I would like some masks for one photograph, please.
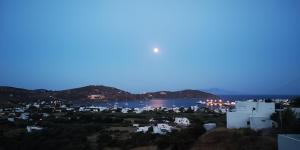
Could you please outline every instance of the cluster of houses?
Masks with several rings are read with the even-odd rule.
[[[174,126],[169,125],[167,120],[163,121],[165,123],[158,123],[147,126],[141,126],[141,127],[137,124],[133,124],[134,127],[138,127],[137,128],[136,132],[147,133],[149,132],[155,134],[164,134],[169,133],[177,127],[184,128],[189,126],[190,124],[190,122],[188,118],[184,117],[176,117],[174,122],[173,124]],[[152,118],[149,122],[153,122]]]
[[[169,122],[171,121],[165,120],[161,121],[161,123],[157,123],[146,126],[139,126],[139,124],[133,124],[134,127],[138,127],[137,128],[136,132],[141,133],[163,134],[162,135],[172,132],[173,130],[177,130],[188,127],[192,124],[191,123],[189,119],[185,117],[175,117],[174,122]],[[207,124],[203,124],[204,129],[207,131],[209,131],[217,127],[216,123],[205,123]],[[152,119],[150,119],[149,122],[156,122]]]
[[[181,107],[174,107],[170,108],[164,107],[155,108],[150,106],[139,108],[121,108],[116,106],[109,108],[110,107],[94,106],[80,106],[78,107],[69,105],[61,101],[56,100],[54,101],[42,101],[27,103],[23,103],[18,106],[20,107],[4,108],[0,108],[0,121],[13,122],[20,120],[31,122],[32,125],[26,127],[27,132],[31,132],[37,130],[42,130],[44,127],[37,126],[35,122],[51,116],[59,117],[59,115],[65,112],[108,112],[113,113],[117,112],[122,113],[134,113],[138,114],[143,112],[156,111],[161,111],[177,113],[189,111],[195,112],[196,111],[202,111],[198,106],[193,106],[185,108]],[[171,132],[172,127],[166,123],[159,123],[153,126],[153,133],[161,133]],[[187,118],[175,118],[174,125],[183,127],[184,126],[188,126],[191,124]],[[138,127],[137,131],[145,131],[151,127],[140,127],[136,126]],[[35,115],[35,117],[32,116]]]
[[[138,114],[143,112],[156,111],[162,111],[169,112],[171,111],[177,113],[189,111],[194,111],[192,112],[200,111],[204,111],[201,109],[196,105],[197,106],[185,107],[187,108],[179,107],[174,107],[170,108],[164,107],[155,108],[150,106],[146,106],[141,108],[121,108],[116,106],[109,108],[110,107],[96,106],[83,106],[79,107],[69,106],[65,104],[61,101],[52,101],[48,102],[44,101],[40,101],[42,102],[37,102],[25,104],[23,104],[19,107],[4,108],[0,108],[0,120],[4,119],[13,122],[16,120],[14,119],[31,120],[30,116],[33,109],[35,113],[37,112],[42,116],[44,117],[48,117],[51,113],[70,112],[99,112],[108,111],[113,113],[116,112],[126,113],[133,112]]]
[[[43,101],[41,102],[37,102],[25,104],[19,104],[22,106],[17,107],[1,108],[0,111],[0,120],[6,119],[9,121],[14,122],[16,118],[17,119],[25,120],[29,120],[33,119],[31,118],[30,117],[33,112],[37,113],[41,116],[43,117],[47,117],[51,114],[50,113],[56,112],[60,112],[64,109],[62,108],[66,108],[66,105],[61,105],[61,102],[55,101],[47,102]],[[58,107],[58,103],[60,104]]]
[[[122,107],[122,108],[115,105],[114,107],[108,108],[110,107],[96,106],[82,106],[77,109],[72,108],[72,110],[76,111],[77,110],[80,112],[98,112],[109,111],[113,113],[116,112],[127,113],[132,112],[138,114],[143,112],[156,111],[173,112],[178,113],[190,111],[194,112],[201,111],[205,111],[205,110],[196,105],[195,106],[185,107],[170,107],[172,108],[164,107],[158,107],[158,108],[150,106],[147,106],[139,108],[138,107],[134,108]]]
[[[50,102],[42,101],[35,102],[29,103],[21,103],[18,107],[0,108],[0,122],[15,122],[19,120],[21,121],[34,122],[39,120],[43,120],[43,119],[48,117],[53,113],[58,112],[62,112],[62,110],[66,110],[67,109],[66,105],[63,104],[63,102],[56,100],[52,101],[48,101]],[[36,125],[32,125],[26,127],[27,132],[31,132],[35,130],[42,130],[43,128]]]

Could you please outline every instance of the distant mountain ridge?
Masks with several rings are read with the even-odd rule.
[[[105,86],[99,85],[92,85],[88,86],[58,91],[54,91],[43,89],[31,90],[19,88],[3,86],[0,86],[0,102],[12,101],[16,102],[20,101],[43,100],[53,99],[76,100],[127,100],[142,99],[165,98],[199,98],[203,99],[212,98],[219,98],[216,95],[201,91],[197,90],[193,90],[171,91],[166,91],[150,92],[142,94],[135,94],[112,87]]]
[[[209,89],[203,89],[202,91],[209,93],[211,93],[217,95],[233,95],[242,94],[240,93],[235,91],[231,91],[223,89],[217,88],[211,88]]]

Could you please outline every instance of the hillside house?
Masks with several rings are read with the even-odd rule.
[[[270,119],[270,117],[275,111],[275,103],[271,102],[257,101],[258,102],[252,101],[239,101],[237,102],[236,103],[236,107],[234,111],[229,112],[228,111],[226,115],[227,121],[227,128],[246,128],[250,127],[252,129],[257,130],[265,128],[270,128],[272,127],[274,122]]]
[[[161,123],[160,123],[155,126],[153,126],[153,133],[156,134],[165,134],[169,132],[171,132],[172,127],[167,124]]]
[[[104,100],[106,97],[104,95],[98,94],[91,94],[93,95],[89,95],[88,98],[88,99],[95,100]]]
[[[188,118],[184,117],[176,117],[174,123],[180,126],[189,126],[190,124],[190,122]]]

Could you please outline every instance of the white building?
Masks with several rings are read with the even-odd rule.
[[[155,126],[153,126],[153,133],[156,134],[165,134],[169,132],[171,132],[172,127],[167,124],[161,123],[159,124],[158,124]]]
[[[129,113],[127,112],[131,109],[127,108],[122,108],[121,112],[124,113]]]
[[[21,116],[20,114],[19,119],[21,119],[25,120],[29,119],[29,113],[25,112],[27,113],[21,113]]]
[[[67,111],[74,111],[74,108],[66,108]]]
[[[271,114],[275,112],[275,103],[268,103],[260,101],[256,102],[252,101],[238,101],[237,103],[236,101],[236,106],[235,111],[231,112],[227,112],[227,128],[245,128],[249,127],[252,129],[257,130],[265,128],[269,128],[273,126],[273,122],[270,118]]]
[[[102,100],[106,98],[104,95],[98,94],[91,94],[93,95],[88,95],[88,99],[95,100]]]
[[[190,122],[188,118],[184,117],[176,117],[174,123],[175,123],[180,126],[189,126],[190,124]]]
[[[68,106],[64,105],[61,105],[60,108],[66,108]]]
[[[131,126],[135,127],[139,127],[139,124],[134,124]]]
[[[176,113],[180,113],[180,108],[179,107],[175,107],[171,109]]]
[[[195,106],[191,106],[191,108],[194,112],[198,111],[199,108],[196,104]]]
[[[39,108],[40,108],[40,105],[39,104],[35,102],[33,105],[34,107]]]
[[[218,107],[214,109],[214,111],[215,113],[226,114],[226,113],[228,110],[228,108],[224,107]]]
[[[135,132],[141,132],[145,133],[149,131],[147,130],[149,130],[150,126],[146,126],[142,127],[138,127],[137,131]]]
[[[134,112],[138,114],[142,113],[143,111],[143,109],[135,108],[134,107]]]
[[[85,110],[85,108],[84,107],[80,107],[79,110],[81,112]]]
[[[148,132],[150,127],[154,128],[153,129],[152,133],[155,134],[165,134],[171,132],[172,128],[173,127],[169,125],[164,123],[159,123],[159,124],[151,126],[138,127],[136,132],[140,132],[144,133]]]
[[[47,113],[42,113],[43,117],[48,117],[51,116]]]
[[[15,108],[15,112],[23,113],[25,110],[22,108]]]
[[[15,120],[15,119],[11,117],[10,117],[6,119],[9,121],[12,122],[16,121]]]
[[[207,131],[211,130],[215,128],[216,128],[216,123],[207,123],[203,125],[203,126],[206,130]]]
[[[29,133],[33,131],[34,130],[42,130],[43,128],[42,127],[34,126],[28,126],[26,127],[27,131],[28,133],[29,131]]]
[[[146,106],[141,109],[144,111],[154,111],[155,108],[154,108],[150,106]]]

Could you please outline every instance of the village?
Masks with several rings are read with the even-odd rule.
[[[44,127],[36,125],[46,119],[52,117],[57,119],[62,118],[66,115],[70,113],[91,113],[122,114],[138,114],[150,112],[164,112],[170,114],[176,114],[177,117],[173,117],[173,121],[169,119],[157,121],[152,118],[148,120],[149,124],[146,126],[141,126],[137,123],[133,123],[132,126],[137,128],[135,132],[140,132],[147,133],[151,126],[154,134],[165,134],[172,131],[172,129],[176,129],[177,127],[184,128],[188,127],[191,124],[189,119],[186,117],[181,117],[179,113],[185,113],[208,112],[213,112],[221,114],[225,114],[225,112],[220,109],[211,110],[205,107],[201,108],[197,105],[186,108],[182,107],[176,107],[170,108],[162,107],[156,108],[149,106],[144,107],[140,108],[122,108],[115,106],[111,108],[99,106],[87,106],[73,107],[68,104],[66,104],[62,101],[58,100],[48,102],[44,101],[39,101],[31,103],[22,103],[23,107],[19,107],[3,108],[0,109],[0,118],[2,123],[6,121],[13,123],[19,121],[28,122],[28,126],[26,128],[27,132],[31,132],[35,130],[42,130]],[[70,117],[66,119],[71,119]]]
[[[19,104],[20,107],[0,108],[0,116],[1,134],[2,138],[29,135],[33,135],[43,133],[49,130],[55,130],[59,126],[67,126],[70,128],[79,126],[83,127],[90,126],[94,127],[88,131],[83,131],[87,141],[88,145],[96,149],[102,144],[102,147],[118,146],[108,142],[98,141],[103,134],[113,141],[121,141],[131,140],[137,135],[144,134],[144,136],[153,135],[160,135],[163,137],[174,134],[178,134],[185,131],[198,129],[200,135],[206,133],[214,132],[214,129],[226,128],[229,129],[251,129],[254,131],[266,131],[283,127],[285,123],[279,122],[284,119],[277,121],[272,118],[276,113],[282,113],[286,110],[291,109],[298,120],[300,119],[299,107],[290,106],[291,101],[286,99],[276,99],[272,100],[257,100],[237,101],[228,105],[216,101],[206,100],[207,104],[191,106],[192,107],[174,107],[170,108],[162,107],[157,108],[149,106],[138,108],[132,108],[113,106],[112,108],[99,106],[73,106],[69,103],[61,100],[45,101],[39,101]],[[278,134],[281,138],[290,139],[288,135],[282,136]],[[150,140],[152,145],[155,144],[155,138]],[[198,138],[193,138],[194,143]],[[298,133],[298,130],[293,133]]]

